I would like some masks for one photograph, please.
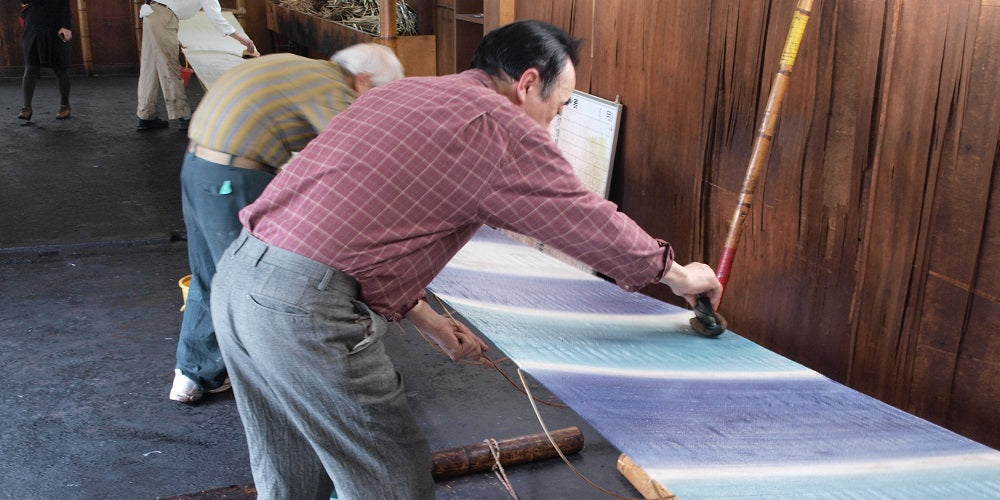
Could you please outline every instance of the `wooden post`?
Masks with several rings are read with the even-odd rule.
[[[380,43],[387,46],[395,52],[397,48],[397,19],[396,0],[379,0],[379,33]]]
[[[92,56],[89,29],[89,20],[86,0],[77,0],[78,13],[79,17],[79,36],[81,45],[84,69],[86,76],[92,76]]]
[[[484,13],[483,20],[484,24],[483,29],[484,34],[494,30],[515,20],[515,2],[511,0],[484,0]]]
[[[131,2],[132,8],[132,17],[134,24],[135,37],[136,41],[137,53],[141,58],[142,36],[142,21],[139,17],[139,10],[144,1],[141,0],[134,0]]]

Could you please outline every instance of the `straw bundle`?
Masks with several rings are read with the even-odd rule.
[[[280,0],[279,4],[285,7],[314,16],[339,22],[356,29],[375,35],[379,35],[379,0]],[[396,0],[397,16],[397,29],[398,35],[416,35],[416,12],[403,0]]]

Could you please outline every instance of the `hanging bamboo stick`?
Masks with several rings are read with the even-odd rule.
[[[731,223],[717,270],[717,276],[724,288],[728,281],[732,264],[742,233],[745,221],[754,198],[754,193],[761,170],[768,156],[773,139],[776,123],[805,28],[811,14],[813,0],[799,0],[793,18],[780,60],[780,65],[769,95],[761,125],[757,135],[741,191],[738,204]]]
[[[756,137],[737,206],[730,226],[716,273],[724,291],[729,279],[731,268],[748,213],[753,201],[755,188],[772,143],[776,123],[805,28],[811,13],[812,0],[799,0],[779,62],[779,68],[771,89],[760,128]],[[727,328],[726,320],[714,310],[707,296],[701,294],[694,307],[695,317],[690,319],[690,325],[698,333],[706,337],[715,337],[722,334]]]

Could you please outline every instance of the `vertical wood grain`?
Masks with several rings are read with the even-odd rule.
[[[770,156],[733,269],[722,311],[737,332],[831,377],[997,447],[1000,437],[992,424],[1000,419],[1000,323],[1000,216],[1000,182],[995,176],[1000,160],[1000,0],[817,0],[799,52]],[[577,88],[611,100],[617,95],[625,106],[612,184],[612,200],[650,232],[675,244],[679,261],[700,260],[715,266],[796,0],[516,0],[515,17],[547,20],[584,39]],[[138,67],[131,3],[114,0],[88,0],[94,68]],[[0,4],[0,68],[15,77],[23,69],[15,2]],[[649,287],[643,292],[679,304],[665,287]],[[263,0],[247,0],[248,16],[260,10]],[[422,0],[415,3],[429,17],[436,3]],[[268,35],[251,32],[256,42]],[[78,47],[72,59],[80,64]]]
[[[842,0],[816,2],[796,63],[770,157],[736,259],[722,310],[736,331],[780,353],[872,395],[997,446],[1000,438],[986,423],[998,420],[998,405],[975,397],[1000,393],[1000,350],[994,337],[998,290],[1000,227],[993,211],[1000,125],[1000,47],[996,0]],[[619,94],[625,107],[610,198],[651,233],[674,243],[680,261],[699,260],[715,265],[745,170],[753,138],[789,24],[795,0],[716,0],[701,2],[638,0],[519,2],[516,15],[551,21],[589,40],[578,88],[609,99]],[[668,290],[651,286],[643,292],[677,303]],[[581,13],[590,7],[593,15],[585,22]]]

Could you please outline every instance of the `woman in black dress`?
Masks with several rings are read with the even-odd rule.
[[[58,82],[61,99],[61,106],[56,118],[65,119],[70,117],[71,109],[69,103],[70,80],[67,73],[70,60],[71,18],[69,0],[21,0],[24,17],[23,47],[25,68],[22,84],[24,103],[18,118],[30,121],[32,114],[31,104],[36,84],[40,75],[40,67],[45,66],[51,67],[55,73]]]

